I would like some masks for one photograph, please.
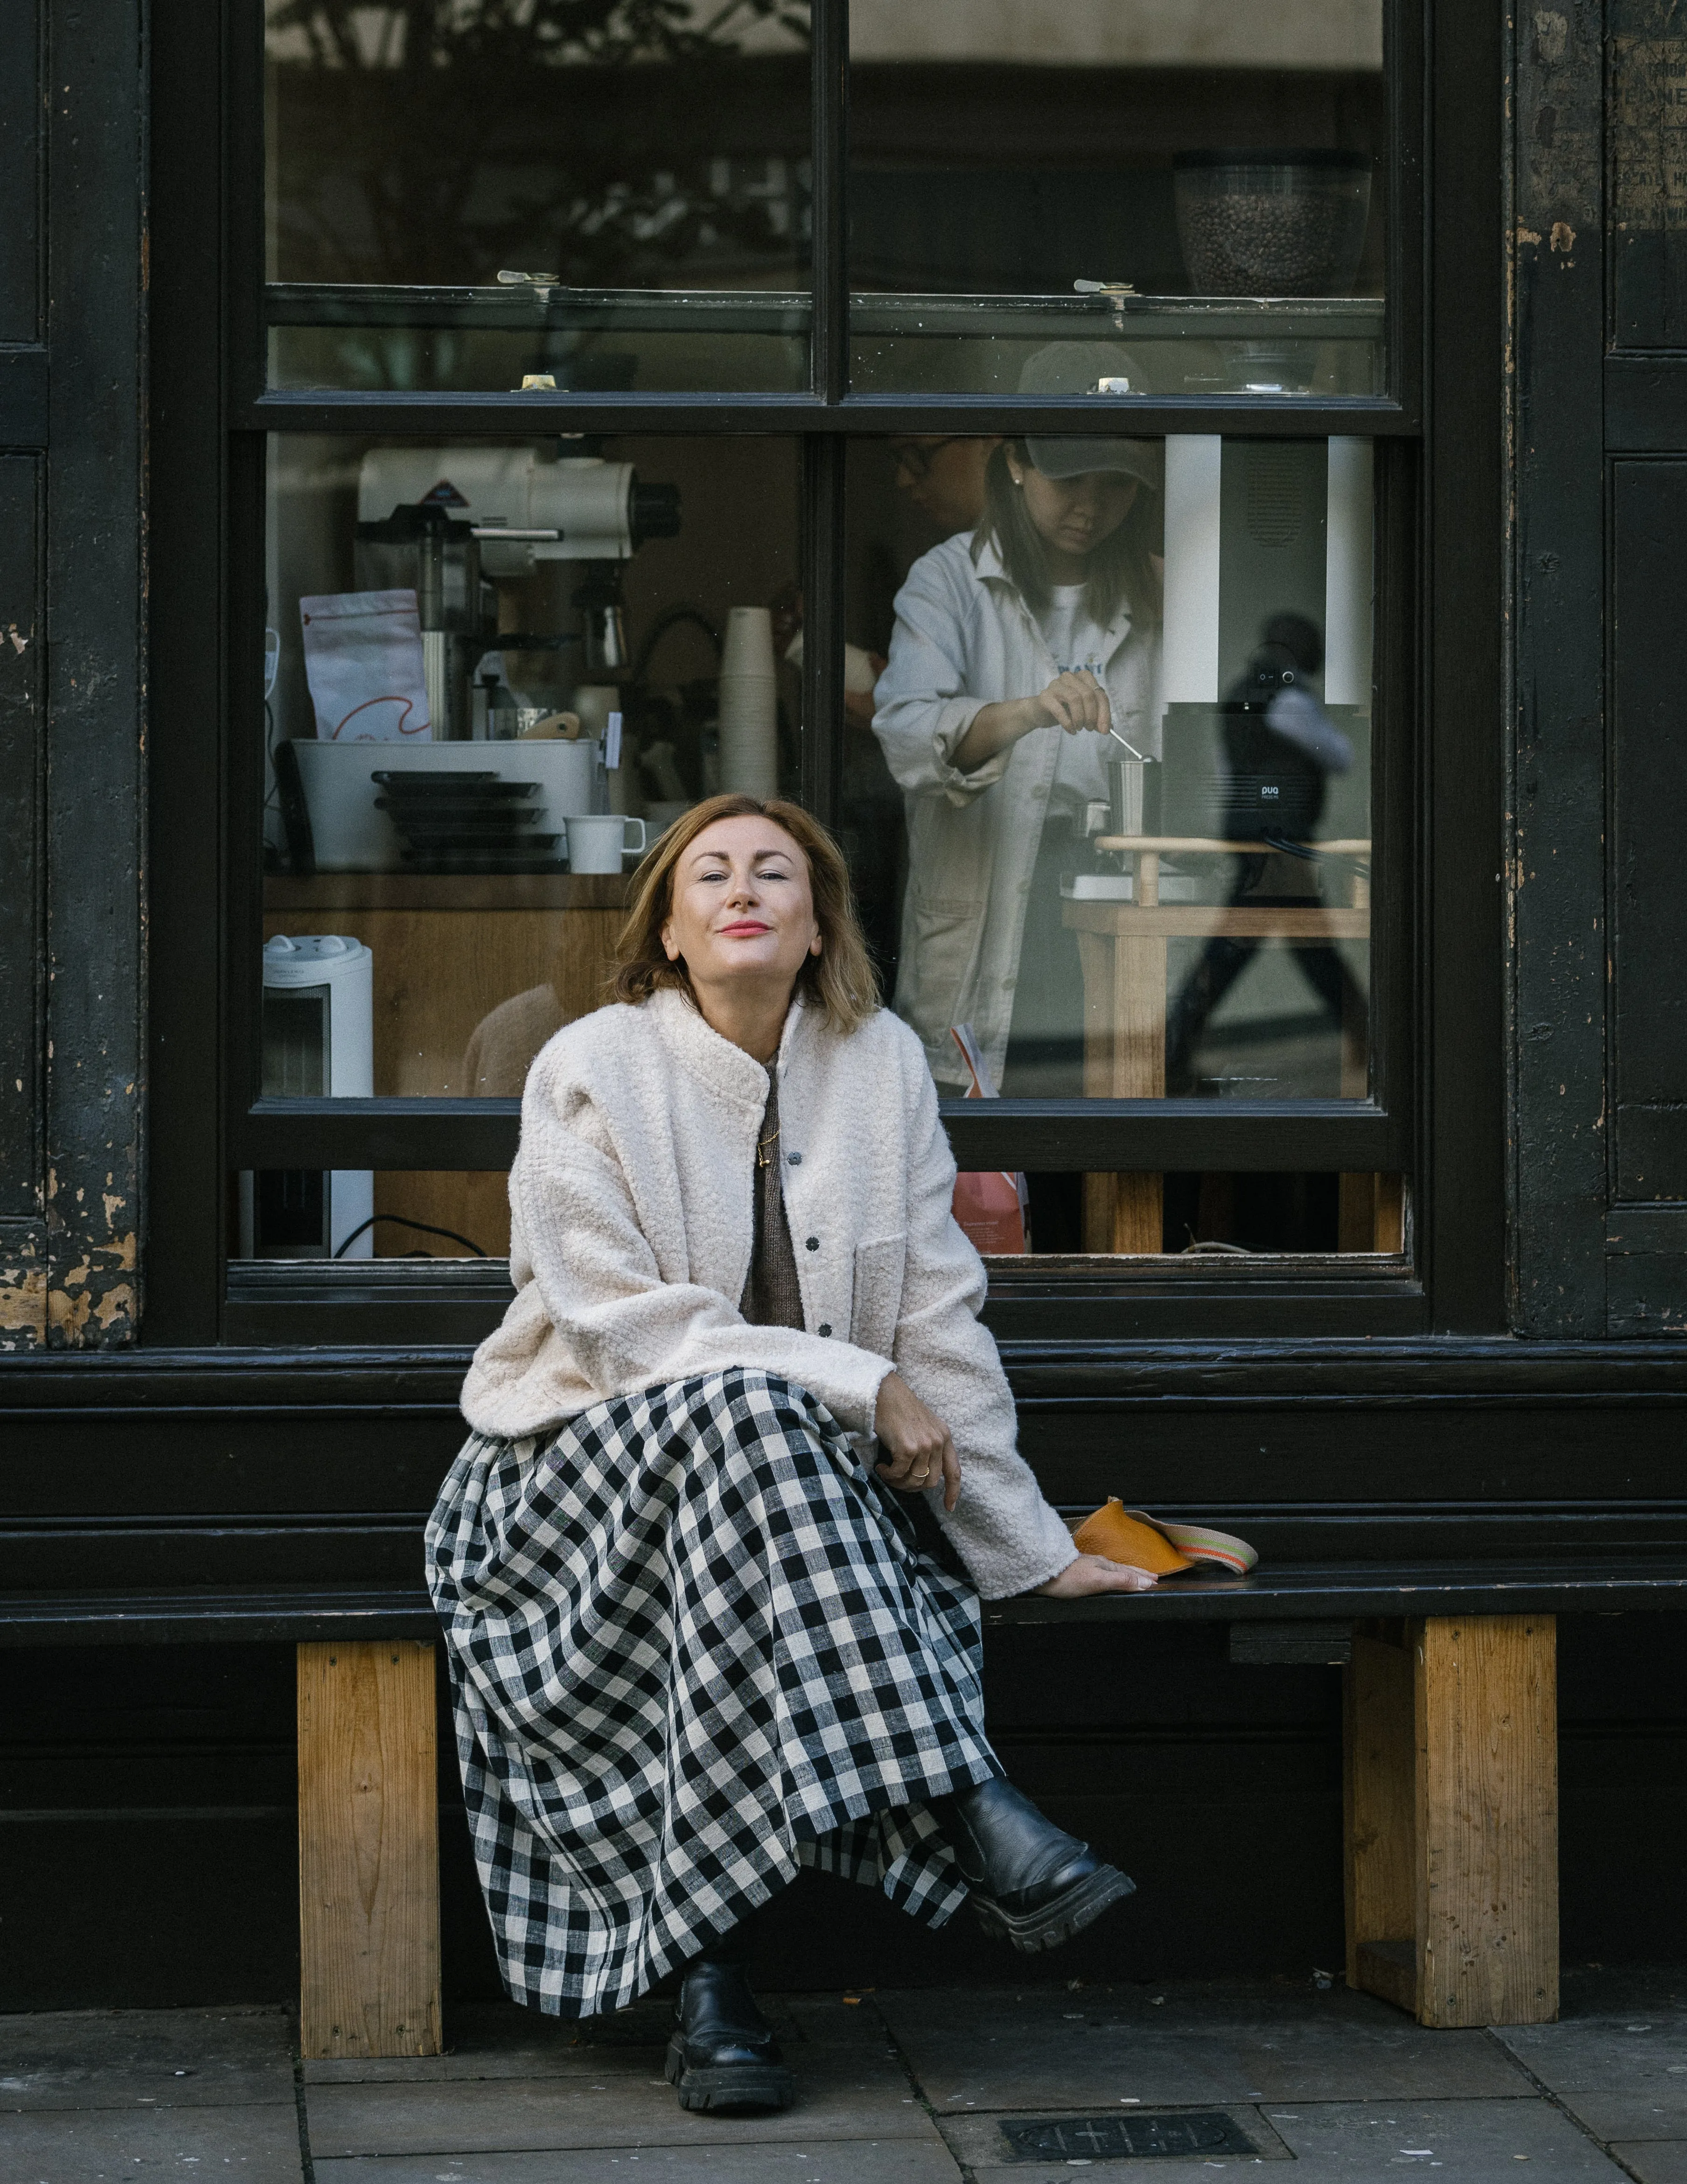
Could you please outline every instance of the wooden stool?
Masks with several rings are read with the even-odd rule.
[[[297,1648],[301,1940],[301,2048],[306,2059],[430,2056],[442,2051],[434,1644],[427,1640],[303,1643]]]
[[[1464,2027],[1552,2021],[1558,2011],[1557,1808],[1555,1618],[1551,1616],[1439,1616],[1359,1626],[1345,1677],[1345,1842],[1348,1982],[1408,2009],[1427,2027]]]
[[[1161,857],[1166,852],[1211,855],[1272,852],[1270,844],[1165,837],[1100,837],[1098,850],[1133,855],[1137,888],[1133,903],[1075,900],[1063,905],[1063,923],[1077,933],[1084,993],[1084,1093],[1089,1098],[1155,1099],[1165,1097],[1168,942],[1176,939],[1229,937],[1320,945],[1370,939],[1369,882],[1355,875],[1349,905],[1164,905],[1160,898]],[[1157,1173],[1090,1173],[1085,1179],[1084,1249],[1101,1253],[1155,1254],[1162,1250],[1162,1182]],[[1402,1207],[1398,1178],[1357,1175],[1340,1179],[1340,1247],[1345,1251],[1400,1251]],[[1357,1025],[1343,1024],[1341,1096],[1362,1100],[1367,1086],[1369,1056]],[[1369,857],[1371,842],[1355,838],[1317,845],[1332,856]]]

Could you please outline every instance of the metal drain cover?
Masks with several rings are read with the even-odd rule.
[[[1002,2122],[1000,2129],[1014,2155],[1022,2159],[1077,2159],[1088,2160],[1224,2153],[1253,2156],[1259,2151],[1229,2115],[1222,2112],[1172,2111]]]

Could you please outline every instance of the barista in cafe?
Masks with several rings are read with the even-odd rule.
[[[1081,1095],[1083,1000],[1076,938],[1061,924],[1061,867],[1076,863],[1089,801],[1106,797],[1110,729],[1144,756],[1158,755],[1162,454],[1158,443],[1124,438],[1032,437],[997,444],[985,464],[984,509],[974,529],[939,543],[915,563],[899,595],[888,665],[877,684],[874,730],[905,800],[910,855],[894,1007],[919,1034],[938,1084],[964,1089],[966,1079],[949,1028],[971,1022],[997,1086],[1006,1095]]]

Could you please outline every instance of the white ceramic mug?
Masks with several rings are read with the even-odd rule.
[[[569,870],[575,874],[620,874],[624,854],[629,850],[642,855],[646,847],[646,829],[643,819],[620,814],[584,816],[569,815],[565,822]],[[626,829],[637,828],[637,841],[629,840]]]

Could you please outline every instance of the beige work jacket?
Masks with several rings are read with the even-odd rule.
[[[895,601],[896,620],[888,666],[877,685],[874,730],[905,797],[910,858],[894,1008],[920,1036],[935,1079],[946,1087],[965,1088],[966,1078],[949,1028],[971,1022],[996,1082],[1003,1076],[1029,892],[1066,731],[1053,726],[1033,732],[969,773],[956,769],[950,757],[984,705],[1038,694],[1060,671],[1034,619],[990,544],[973,560],[971,533],[960,533],[916,560]],[[1136,629],[1123,608],[1108,628],[1105,677],[1115,726],[1144,755],[1160,755],[1159,631]],[[1086,736],[1096,771],[1096,795],[1105,794],[1105,756],[1119,746]]]

